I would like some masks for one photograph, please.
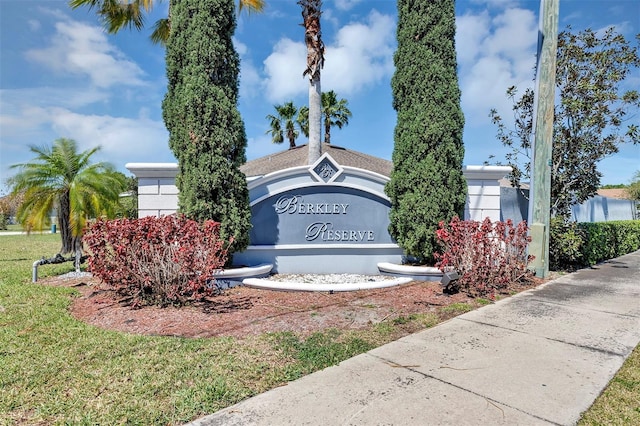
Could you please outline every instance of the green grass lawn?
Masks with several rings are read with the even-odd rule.
[[[23,230],[21,225],[17,224],[9,224],[11,225],[7,225],[7,229],[5,230],[0,229],[0,233],[5,232],[16,232],[16,231],[20,232]]]
[[[627,425],[640,425],[640,347],[639,345],[627,359],[621,368],[592,406],[583,416],[578,424],[579,426],[614,425],[626,426]]]
[[[419,315],[386,322],[359,332],[332,330],[302,339],[291,333],[276,333],[240,340],[229,338],[190,339],[173,337],[149,337],[102,330],[74,319],[66,310],[77,292],[68,288],[57,288],[30,283],[33,260],[54,255],[60,246],[59,235],[0,236],[0,425],[19,424],[181,424],[235,403],[243,399],[378,346],[397,337],[397,328],[411,321],[424,328],[438,323],[436,317]],[[593,409],[585,415],[584,424],[640,424],[640,389],[638,374],[640,370],[640,353],[637,349]],[[44,277],[69,272],[72,264],[39,266],[39,276]],[[608,395],[613,386],[621,389]],[[457,306],[462,313],[467,307]]]
[[[192,339],[172,337],[149,337],[102,330],[74,319],[66,310],[77,291],[67,288],[57,288],[31,283],[31,270],[34,260],[54,255],[60,246],[59,235],[0,236],[0,424],[181,424],[233,404],[241,400],[378,346],[394,338],[394,325],[384,325],[360,332],[332,330],[314,335],[304,340],[291,333],[276,333],[240,340],[229,338]],[[72,271],[71,263],[39,266],[39,276],[44,277]],[[412,319],[424,327],[436,323],[421,317]]]

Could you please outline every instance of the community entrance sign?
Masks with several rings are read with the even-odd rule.
[[[259,245],[270,244],[333,244],[337,245],[348,244],[362,244],[393,243],[387,231],[390,203],[386,199],[362,190],[332,185],[322,185],[291,190],[266,198],[252,206],[253,228],[251,234],[251,244]]]
[[[234,263],[241,264],[273,263],[276,271],[280,273],[351,273],[378,274],[377,262],[402,262],[402,251],[388,234],[390,202],[383,189],[389,178],[370,171],[340,165],[326,152],[314,165],[287,169],[264,176],[249,182],[249,187],[253,227],[250,234],[250,245],[247,251],[234,255]]]
[[[234,264],[238,266],[254,266],[267,263],[274,265],[273,270],[280,273],[344,273],[379,274],[378,263],[402,264],[403,251],[388,234],[390,201],[384,192],[384,187],[390,177],[363,168],[377,159],[332,146],[327,148],[336,154],[332,157],[327,151],[314,165],[284,168],[264,175],[247,173],[253,227],[250,233],[250,245],[244,252],[234,254]],[[138,217],[168,215],[178,211],[178,190],[175,184],[178,167],[176,163],[130,163],[125,166],[138,178]],[[507,219],[501,216],[501,188],[498,180],[512,170],[507,166],[466,166],[463,171],[468,185],[468,195],[464,219],[481,220],[488,216],[492,221]],[[347,153],[358,159],[359,168],[339,164],[334,158]],[[270,162],[272,157],[264,157],[261,162]],[[290,150],[284,154],[299,154]]]

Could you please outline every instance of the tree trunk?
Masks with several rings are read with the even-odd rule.
[[[331,125],[330,120],[326,119],[325,118],[324,127],[325,130],[324,135],[324,143],[329,144],[331,143],[330,138],[330,131]]]
[[[62,194],[59,200],[58,213],[58,223],[60,230],[61,240],[62,246],[61,244],[60,254],[66,254],[74,251],[75,247],[72,231],[69,219],[70,217],[70,199],[69,192],[67,191]]]
[[[310,82],[309,89],[309,140],[308,163],[313,164],[321,155],[322,99],[321,94],[320,71],[324,63],[324,45],[321,38],[320,20],[322,0],[299,0],[298,4],[302,6],[303,25],[305,29],[305,44],[307,48],[307,66],[302,76],[308,76]]]
[[[73,241],[75,254],[74,264],[75,268],[75,271],[79,273],[80,271],[80,267],[83,250],[82,249],[82,236],[76,236],[78,237],[73,237]]]
[[[287,131],[287,137],[289,141],[289,149],[292,149],[296,147],[296,143],[295,142],[296,136],[294,132],[293,128],[292,128]]]
[[[321,127],[322,122],[321,111],[321,92],[320,73],[318,70],[317,77],[310,81],[309,92],[309,139],[308,164],[313,164],[319,159],[322,153],[321,138]]]

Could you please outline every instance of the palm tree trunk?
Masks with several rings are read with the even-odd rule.
[[[295,129],[293,127],[294,125],[292,121],[290,128],[288,125],[287,137],[289,141],[290,146],[289,149],[292,149],[296,147],[295,139],[296,139]]]
[[[67,191],[61,195],[59,199],[58,214],[58,223],[60,230],[62,246],[61,245],[60,254],[64,254],[73,252],[75,248],[71,226],[69,221],[70,213],[70,199],[69,192]]]
[[[307,67],[303,73],[304,76],[308,75],[310,83],[309,90],[309,144],[308,163],[313,164],[321,155],[322,146],[321,148],[322,103],[320,77],[320,71],[324,63],[324,45],[321,38],[320,20],[322,0],[299,0],[298,4],[302,6],[303,25],[305,29],[305,42],[307,49]]]
[[[74,264],[75,270],[76,272],[80,272],[80,267],[83,250],[82,249],[82,236],[75,236],[77,237],[73,237],[73,242],[75,255]]]
[[[317,76],[318,77],[310,81],[309,92],[309,139],[308,164],[313,164],[319,159],[322,153],[321,138],[321,126],[322,122],[321,111],[321,90],[320,73],[318,70]]]
[[[324,143],[328,144],[332,143],[330,141],[330,131],[331,125],[329,117],[325,117],[324,126],[325,130],[324,135]]]

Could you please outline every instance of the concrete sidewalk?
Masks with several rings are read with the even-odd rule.
[[[414,334],[257,396],[195,421],[191,425],[512,425],[575,424],[605,387],[640,340],[640,250],[550,282],[545,285],[463,315],[430,329]]]

